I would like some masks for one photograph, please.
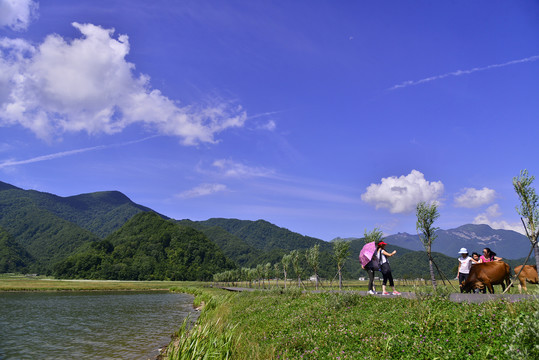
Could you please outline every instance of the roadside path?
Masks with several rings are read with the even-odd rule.
[[[483,294],[461,293],[452,293],[449,297],[449,301],[460,303],[464,302],[475,303],[481,303],[489,301],[502,300],[513,302],[528,299],[532,299],[539,300],[539,295],[521,294]],[[349,290],[341,292],[356,293],[362,296],[373,296],[385,298],[392,298],[399,297],[411,299],[416,299],[417,295],[412,292],[402,292],[401,295],[382,295],[379,293],[375,295],[370,295],[365,291],[358,291]],[[263,289],[237,287],[219,287],[225,290],[237,292],[243,292],[245,291],[250,292]],[[309,292],[318,293],[323,292],[320,290],[314,290]],[[330,290],[333,292],[340,292],[337,290]]]

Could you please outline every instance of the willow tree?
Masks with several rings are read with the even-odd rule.
[[[320,264],[319,258],[320,254],[319,248],[319,244],[316,244],[311,248],[306,251],[306,259],[308,264],[310,265],[314,272],[315,278],[316,290],[318,290],[319,279],[318,275],[318,271]]]
[[[292,258],[292,264],[295,272],[298,279],[298,287],[301,287],[301,277],[303,270],[300,263],[300,252],[297,250],[293,250],[290,254]]]
[[[435,233],[439,228],[432,225],[440,216],[437,209],[437,204],[434,202],[428,205],[424,202],[420,202],[417,204],[416,211],[417,220],[416,227],[419,238],[426,250],[429,261],[429,268],[432,284],[435,291],[437,286],[434,273],[432,256],[431,255],[432,244],[437,236]]]
[[[285,254],[282,259],[281,262],[283,267],[284,279],[284,284],[285,290],[287,287],[287,275],[292,259],[292,255],[290,254]]]
[[[274,274],[276,278],[276,286],[279,287],[279,282],[280,266],[279,262],[276,262],[274,265]]]
[[[527,236],[534,251],[536,265],[539,266],[539,250],[537,240],[539,236],[539,211],[538,207],[539,203],[539,198],[532,186],[535,177],[529,175],[527,170],[522,170],[518,177],[513,177],[513,185],[521,203],[519,208],[517,205],[516,211],[525,219],[525,227]]]
[[[337,263],[338,272],[339,280],[339,290],[342,290],[342,270],[344,263],[348,257],[350,253],[349,248],[350,250],[350,243],[342,240],[338,240],[333,243],[334,257]]]
[[[364,234],[364,242],[366,243],[375,242],[376,246],[378,244],[382,238],[383,234],[383,233],[380,229],[376,228],[375,228],[370,232],[365,229]]]

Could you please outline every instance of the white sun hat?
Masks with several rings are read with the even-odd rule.
[[[457,253],[462,254],[466,253],[467,254],[468,252],[466,248],[461,248],[459,252]]]

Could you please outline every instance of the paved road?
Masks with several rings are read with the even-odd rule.
[[[539,300],[539,295],[519,294],[481,294],[453,293],[448,297],[451,301],[460,303],[464,302],[475,303],[480,303],[488,301],[503,300],[511,301],[512,302],[527,299],[534,299]],[[370,295],[365,291],[342,291],[345,292],[349,292],[356,293],[363,296],[373,296],[385,298],[392,298],[399,297],[398,295],[382,295],[379,293],[375,295]],[[224,289],[230,291],[241,292],[245,291],[252,292],[260,289],[253,288],[231,287],[221,287]],[[402,292],[400,296],[401,297],[411,299],[416,299],[417,295],[412,292]],[[323,291],[317,290],[319,291],[311,291],[319,293]],[[340,291],[334,290],[335,293]]]

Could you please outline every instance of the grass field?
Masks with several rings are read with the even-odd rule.
[[[539,304],[536,300],[515,302],[493,301],[481,304],[455,303],[447,300],[447,291],[436,295],[427,295],[427,288],[420,289],[417,300],[363,296],[353,293],[322,292],[318,293],[303,292],[299,289],[229,293],[221,290],[187,286],[176,290],[195,294],[197,302],[206,302],[206,307],[199,319],[198,326],[189,332],[183,327],[178,333],[179,339],[169,352],[169,359],[315,359],[526,359],[539,358],[539,348],[537,340],[539,333]]]
[[[8,274],[0,274],[0,291],[115,291],[144,290],[168,290],[172,287],[180,285],[191,285],[198,284],[195,282],[153,281],[125,281],[103,280],[61,280],[43,277],[28,276]]]

